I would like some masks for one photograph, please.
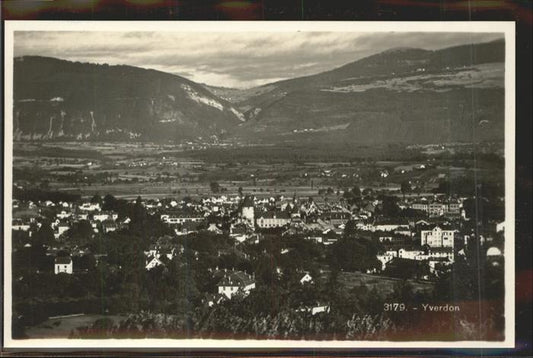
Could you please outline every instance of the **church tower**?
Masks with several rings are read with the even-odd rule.
[[[249,222],[252,226],[255,226],[254,207],[254,197],[252,196],[246,196],[243,201],[243,202],[241,210],[241,217],[245,220]]]

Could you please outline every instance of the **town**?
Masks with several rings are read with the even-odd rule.
[[[241,188],[233,195],[212,187],[213,194],[193,197],[119,199],[110,194],[83,199],[75,194],[53,193],[45,200],[46,192],[35,192],[18,186],[18,199],[13,200],[12,244],[13,262],[14,331],[24,337],[26,328],[40,324],[53,316],[76,314],[103,314],[115,318],[103,319],[110,331],[129,329],[140,316],[161,313],[180,316],[178,332],[200,336],[219,331],[223,319],[239,320],[232,333],[275,337],[286,330],[269,327],[293,320],[289,337],[300,337],[334,328],[348,338],[394,337],[405,318],[383,312],[383,304],[392,298],[407,304],[425,304],[481,294],[491,298],[503,297],[504,217],[501,211],[488,209],[503,198],[483,198],[486,208],[484,217],[477,217],[479,201],[472,197],[441,193],[415,193],[407,183],[399,190],[378,190],[357,186],[335,190],[319,190],[312,196],[248,193]],[[481,269],[488,282],[472,286],[469,275]],[[93,326],[72,330],[73,337],[90,337]],[[263,317],[265,327],[257,328],[259,317]],[[460,280],[450,280],[457,275],[466,275]],[[330,171],[322,171],[321,176],[332,175]]]

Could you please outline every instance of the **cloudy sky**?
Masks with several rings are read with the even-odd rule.
[[[122,64],[155,69],[183,76],[194,81],[211,85],[240,88],[251,87],[283,79],[319,73],[388,49],[398,47],[414,47],[432,50],[462,44],[483,42],[503,38],[503,34],[488,33],[377,33],[333,32],[284,32],[280,33],[252,32],[228,33],[188,32],[80,32],[16,31],[15,35],[14,56],[32,55],[49,56],[75,61],[97,63]]]

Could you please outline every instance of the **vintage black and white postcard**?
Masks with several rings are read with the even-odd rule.
[[[277,22],[177,22],[5,21],[5,34],[4,341],[6,347],[124,347],[304,347],[325,348],[374,347],[435,347],[490,348],[514,346],[514,107],[515,55],[514,22]]]

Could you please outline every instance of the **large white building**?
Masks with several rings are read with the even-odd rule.
[[[258,214],[257,221],[257,226],[260,228],[275,228],[282,227],[289,224],[291,220],[290,215],[285,212],[275,212],[269,211]]]
[[[400,258],[413,260],[422,261],[423,259],[424,251],[420,250],[407,250],[402,248],[398,250],[398,257]]]
[[[79,207],[80,210],[87,211],[101,211],[100,204],[96,203],[92,203],[88,202],[90,203],[84,203],[80,206]]]
[[[175,225],[182,224],[190,222],[197,223],[203,221],[204,217],[202,215],[195,213],[166,213],[161,215],[160,214],[160,219],[165,223],[171,225]]]
[[[118,213],[113,212],[109,211],[103,211],[93,215],[93,220],[96,221],[103,222],[107,220],[113,220],[113,221],[117,220],[118,216]]]
[[[445,230],[438,226],[436,226],[431,230],[421,230],[421,246],[427,245],[431,247],[454,247],[454,242],[455,232],[452,230]]]
[[[435,201],[429,202],[423,199],[424,200],[417,201],[410,204],[410,208],[416,210],[422,211],[426,213],[431,217],[437,217],[445,215],[460,215],[462,206],[462,201],[460,200],[451,199],[443,201]]]

